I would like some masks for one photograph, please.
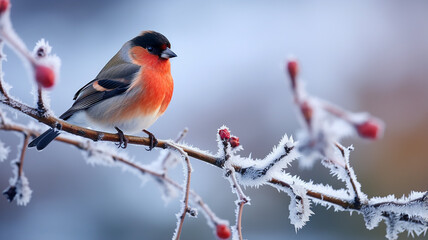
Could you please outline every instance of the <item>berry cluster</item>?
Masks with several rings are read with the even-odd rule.
[[[231,137],[229,130],[225,128],[221,129],[220,128],[219,133],[220,139],[225,142],[229,142],[231,144],[232,148],[236,148],[237,147],[240,145],[239,138],[240,137],[232,136]]]

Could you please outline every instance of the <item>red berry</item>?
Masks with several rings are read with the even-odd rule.
[[[234,148],[239,146],[240,145],[239,138],[240,137],[231,137],[230,140],[231,146]]]
[[[9,0],[0,0],[0,14],[5,12],[9,6],[9,2],[10,4]]]
[[[292,82],[292,87],[295,88],[296,86],[296,80],[298,72],[298,63],[297,61],[293,59],[288,61],[287,66],[288,73]]]
[[[220,128],[219,133],[221,140],[229,140],[230,138],[230,132],[226,129],[221,129]]]
[[[35,77],[38,84],[45,88],[49,88],[53,86],[55,82],[55,73],[53,69],[49,67],[42,65],[36,65],[35,68]]]
[[[310,124],[312,117],[313,113],[313,109],[306,100],[300,106],[302,114],[307,124],[310,125]]]
[[[219,224],[219,226],[218,224],[216,228],[217,236],[221,239],[226,239],[230,238],[231,234],[231,232],[228,226],[224,224]]]
[[[368,120],[360,124],[358,124],[356,125],[356,129],[359,135],[364,138],[375,139],[379,138],[381,134],[382,130],[382,126],[381,125],[377,120],[373,119],[368,119]]]

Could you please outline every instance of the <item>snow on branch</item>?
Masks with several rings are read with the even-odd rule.
[[[179,239],[186,214],[197,217],[198,209],[206,218],[208,224],[218,238],[225,239],[232,237],[236,239],[243,239],[242,226],[243,206],[250,203],[250,198],[245,195],[241,187],[256,187],[267,185],[287,194],[290,198],[289,213],[290,222],[298,230],[308,223],[313,212],[311,208],[312,203],[317,204],[340,211],[354,212],[363,215],[367,229],[374,229],[383,219],[387,226],[386,239],[397,239],[399,233],[406,231],[411,235],[425,234],[428,228],[428,192],[412,192],[406,197],[397,198],[392,195],[384,197],[369,197],[364,193],[350,162],[350,153],[355,148],[341,146],[340,141],[343,137],[354,136],[375,140],[381,137],[383,132],[383,122],[367,113],[352,113],[324,100],[309,95],[303,88],[299,80],[299,64],[294,58],[287,63],[293,97],[302,126],[298,136],[299,142],[285,135],[264,159],[256,159],[239,155],[239,151],[243,149],[238,137],[231,135],[229,129],[224,126],[217,131],[217,140],[218,152],[214,154],[179,142],[188,130],[183,131],[176,141],[166,140],[159,140],[157,147],[162,149],[159,158],[149,165],[142,164],[123,153],[119,153],[105,142],[120,142],[120,137],[116,134],[97,131],[70,124],[59,119],[51,112],[43,89],[52,87],[59,73],[59,58],[51,53],[51,48],[45,40],[40,40],[31,53],[14,30],[10,21],[10,5],[0,8],[0,103],[5,107],[16,110],[31,117],[41,124],[32,123],[24,126],[8,120],[6,114],[0,110],[0,130],[19,132],[24,136],[20,145],[18,158],[11,161],[13,172],[9,187],[3,193],[9,201],[15,201],[20,205],[25,205],[29,202],[32,192],[23,171],[26,146],[31,139],[40,135],[42,124],[53,127],[61,125],[61,131],[65,133],[54,140],[77,147],[81,151],[88,164],[115,167],[119,167],[138,176],[145,183],[148,175],[158,184],[166,200],[177,196],[176,192],[183,192],[183,203],[177,221],[177,228],[173,238]],[[229,222],[218,218],[197,193],[190,189],[191,167],[189,157],[203,161],[221,169],[225,177],[230,183],[232,191],[237,195],[236,224],[230,232]],[[36,84],[36,102],[34,107],[17,100],[7,92],[10,87],[3,79],[2,62],[5,57],[2,51],[4,41],[20,56],[31,72]],[[338,189],[333,188],[327,184],[301,180],[299,176],[290,173],[286,170],[296,160],[302,167],[310,167],[317,162],[329,169],[332,176],[343,182],[343,187]],[[180,184],[168,177],[168,170],[174,167],[180,160],[183,164],[185,185]],[[148,138],[133,136],[126,136],[130,144],[149,146],[150,142]],[[9,157],[10,147],[0,141],[0,163]]]

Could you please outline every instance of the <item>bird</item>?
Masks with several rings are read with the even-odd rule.
[[[168,39],[160,33],[153,31],[143,31],[141,34],[126,42],[121,48],[107,63],[95,78],[77,91],[73,98],[74,104],[58,118],[73,124],[85,127],[90,127],[97,130],[111,132],[116,130],[119,137],[118,147],[126,148],[128,141],[123,134],[135,134],[142,131],[149,135],[150,145],[147,150],[152,150],[158,142],[154,135],[147,130],[166,110],[171,100],[174,86],[169,59],[177,56],[171,49],[171,45]],[[61,124],[48,130],[29,143],[27,147],[36,147],[38,151],[43,149],[60,134]]]

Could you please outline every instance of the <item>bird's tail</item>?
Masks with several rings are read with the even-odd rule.
[[[60,131],[56,129],[52,128],[46,131],[38,137],[36,138],[31,142],[28,145],[29,148],[34,147],[36,147],[37,150],[42,150],[52,141],[60,134]]]

